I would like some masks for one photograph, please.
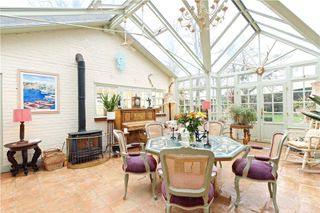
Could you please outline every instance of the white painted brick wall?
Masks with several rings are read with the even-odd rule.
[[[77,98],[77,64],[75,60],[76,53],[82,53],[86,64],[86,108],[87,130],[99,129],[104,130],[106,125],[102,122],[94,122],[95,108],[94,83],[104,83],[151,88],[147,78],[148,74],[152,73],[153,77],[157,79],[154,83],[155,87],[161,89],[167,89],[169,82],[169,77],[160,70],[140,53],[119,45],[124,41],[116,35],[112,35],[98,31],[83,29],[69,29],[63,30],[1,35],[1,73],[3,73],[3,143],[7,143],[17,141],[19,134],[19,123],[12,122],[12,110],[18,107],[17,69],[58,74],[60,82],[60,112],[57,114],[33,114],[32,121],[25,124],[25,139],[38,138],[42,139],[40,146],[43,150],[50,148],[61,147],[66,137],[68,132],[72,132],[77,131],[78,127],[77,116],[78,103]],[[120,51],[126,56],[126,68],[124,72],[120,73],[116,70],[115,61],[116,53]],[[6,150],[4,147],[2,155],[4,167],[10,165],[6,158]],[[29,158],[33,155],[30,151]],[[19,158],[20,153],[16,154]]]

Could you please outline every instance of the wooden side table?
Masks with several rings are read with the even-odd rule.
[[[243,143],[245,145],[249,143],[251,139],[250,129],[254,127],[251,125],[245,125],[235,124],[231,124],[230,127],[230,138],[232,138],[233,140],[232,133],[232,129],[243,129],[244,134]]]
[[[42,140],[32,140],[34,141],[24,142],[16,142],[5,144],[4,147],[8,148],[7,156],[8,160],[12,165],[11,164],[12,169],[10,171],[12,175],[12,176],[16,176],[19,172],[19,168],[21,168],[24,170],[24,174],[27,175],[28,173],[28,166],[34,168],[32,169],[36,172],[39,168],[36,164],[38,159],[41,154],[41,150],[38,145],[41,141]],[[17,151],[21,151],[23,160],[22,164],[18,164],[14,156]],[[34,149],[34,153],[31,162],[28,163],[28,149]]]

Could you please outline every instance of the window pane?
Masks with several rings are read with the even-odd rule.
[[[264,104],[264,111],[267,112],[272,112],[272,104]]]
[[[283,100],[283,93],[274,93],[274,102],[282,102]]]
[[[274,106],[274,112],[283,112],[283,104],[281,103],[275,103]]]
[[[272,94],[264,94],[264,102],[272,102]]]
[[[284,118],[283,120],[283,114],[281,113],[274,113],[274,122],[283,122]]]
[[[273,121],[272,117],[272,113],[264,113],[264,121],[267,122],[272,122]]]

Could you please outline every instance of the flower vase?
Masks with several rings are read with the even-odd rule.
[[[189,132],[189,144],[194,144],[195,142],[195,132]]]

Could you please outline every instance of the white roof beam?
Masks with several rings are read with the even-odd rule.
[[[118,15],[112,19],[110,24],[105,26],[105,28],[114,29],[120,24],[123,22],[124,18],[128,18],[129,17],[135,12],[141,8],[148,0],[140,0],[136,1],[133,1],[128,4],[124,9],[124,13],[119,15]]]
[[[263,31],[261,31],[261,34],[272,38],[276,40],[280,41],[286,44],[302,50],[317,57],[320,57],[320,52],[315,51],[310,49],[306,47],[293,42],[287,40],[278,36],[276,36],[273,34]]]
[[[311,43],[320,49],[320,36],[310,27],[306,24],[298,17],[283,4],[278,0],[268,1],[270,0],[261,0],[262,3],[271,9],[278,15],[282,18],[287,21],[290,26],[291,26],[307,39]]]
[[[67,9],[63,8],[0,8],[1,15],[10,16],[56,16],[87,15],[104,15],[123,14],[125,10],[119,9],[96,9],[90,8],[86,9],[70,8]]]
[[[254,31],[258,33],[259,31],[260,33],[260,29],[259,27],[255,22],[255,21],[250,14],[249,14],[241,0],[234,0],[232,1],[234,4],[242,14],[243,16],[248,22],[254,30]]]
[[[134,13],[130,18],[139,28],[145,32],[149,39],[150,38],[166,55],[180,67],[183,71],[189,75],[191,75],[191,74],[169,51],[153,36],[152,30],[145,26],[142,27],[143,24],[142,23],[139,19]]]
[[[164,18],[160,12],[154,5],[151,1],[146,5],[150,8],[150,9],[157,17],[162,23],[169,31],[174,37],[184,48],[188,53],[195,61],[200,67],[204,68],[202,63],[199,59],[199,57],[195,55],[195,54],[190,48],[179,35],[173,28],[168,21]]]

